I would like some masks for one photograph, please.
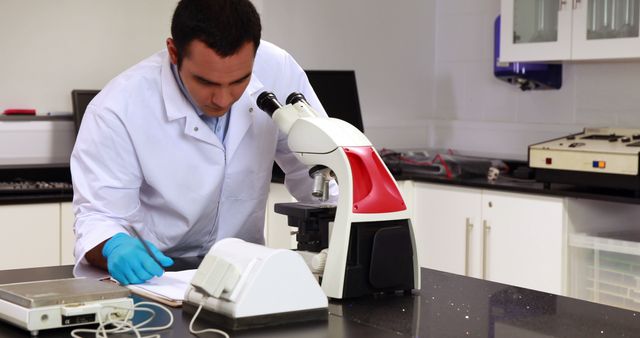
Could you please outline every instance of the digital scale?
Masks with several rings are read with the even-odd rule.
[[[28,282],[0,285],[0,319],[6,321],[31,332],[31,336],[37,336],[40,330],[67,327],[104,322],[110,319],[129,320],[133,317],[133,300],[129,297],[130,289],[111,283],[85,278],[71,278],[66,279]]]
[[[585,128],[583,132],[535,144],[529,146],[529,166],[535,169],[535,180],[545,183],[545,188],[549,188],[551,183],[561,183],[633,190],[640,191],[640,129],[612,128]]]

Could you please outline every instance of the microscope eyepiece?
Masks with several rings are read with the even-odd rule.
[[[299,102],[302,101],[306,103],[306,99],[302,93],[297,92],[293,92],[288,96],[286,100],[286,104],[294,104]]]
[[[274,112],[278,109],[282,107],[282,106],[279,102],[276,97],[272,92],[264,91],[257,97],[256,103],[260,109],[264,111],[270,115],[268,116],[272,116]]]

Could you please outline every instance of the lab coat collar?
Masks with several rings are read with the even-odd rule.
[[[256,99],[259,94],[264,87],[262,83],[253,72],[250,82],[241,98],[233,105],[232,112],[229,123],[229,127],[225,142],[226,146],[227,159],[231,159],[241,141],[253,123],[256,113],[263,113],[257,108]]]
[[[162,60],[162,69],[161,73],[162,83],[162,93],[168,121],[173,121],[182,118],[186,118],[184,133],[188,135],[223,149],[224,147],[216,136],[197,115],[187,98],[182,94],[171,70],[168,52],[164,50]],[[229,129],[227,133],[225,142],[226,147],[227,159],[231,158],[252,123],[257,108],[256,101],[258,95],[264,87],[262,83],[254,73],[244,93],[238,101],[233,105],[229,123]]]
[[[184,133],[190,136],[215,146],[221,149],[225,149],[214,133],[199,116],[187,98],[182,93],[171,69],[168,52],[166,50],[162,52],[161,83],[162,93],[167,119],[170,122],[181,118],[185,118]]]
[[[188,112],[193,110],[193,108],[188,100],[181,92],[179,86],[174,77],[171,68],[168,52],[166,50],[162,52],[161,84],[162,90],[162,95],[168,120],[171,121],[187,116]]]

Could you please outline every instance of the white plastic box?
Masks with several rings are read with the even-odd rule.
[[[592,235],[581,233],[569,235],[569,281],[568,292],[569,296],[632,310],[640,311],[640,231],[625,231],[621,232]]]

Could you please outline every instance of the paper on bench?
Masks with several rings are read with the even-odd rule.
[[[184,298],[185,294],[196,271],[196,269],[191,270],[175,271],[167,271],[160,277],[155,277],[142,284],[127,285],[127,287],[137,294],[171,306],[180,306]]]

